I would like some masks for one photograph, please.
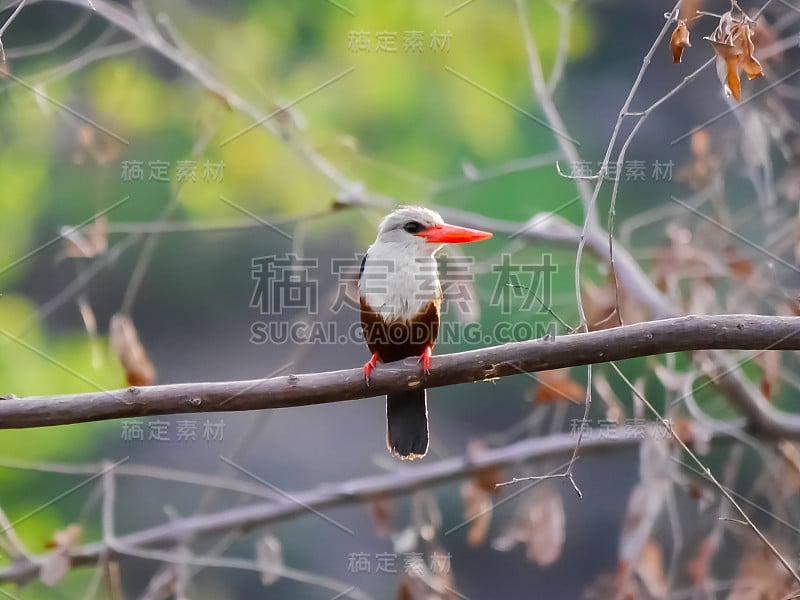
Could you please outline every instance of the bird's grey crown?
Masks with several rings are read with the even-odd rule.
[[[434,255],[443,244],[431,243],[424,237],[405,229],[409,222],[417,222],[421,227],[420,232],[429,227],[444,224],[440,215],[431,210],[416,206],[404,206],[393,211],[381,222],[376,240],[368,250],[363,263],[359,280],[359,290],[362,298],[371,309],[387,321],[408,320],[422,311],[441,294]]]
[[[444,223],[442,217],[435,211],[419,206],[401,206],[386,216],[381,222],[379,228],[379,234],[403,227],[410,221],[415,221],[426,227]]]

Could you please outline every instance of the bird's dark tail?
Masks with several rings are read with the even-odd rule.
[[[427,453],[429,441],[426,396],[426,389],[394,393],[387,396],[387,445],[391,453],[403,459],[421,458]]]

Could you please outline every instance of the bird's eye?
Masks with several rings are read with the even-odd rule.
[[[418,233],[423,230],[423,226],[419,223],[415,221],[410,221],[403,226],[403,229],[410,234],[414,234]]]

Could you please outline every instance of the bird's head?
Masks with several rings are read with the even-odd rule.
[[[379,227],[376,244],[396,245],[399,251],[407,251],[412,253],[416,256],[432,255],[444,245],[449,243],[453,244],[473,242],[487,239],[492,237],[492,233],[447,224],[437,212],[423,207],[415,206],[404,206],[395,210],[384,218]]]

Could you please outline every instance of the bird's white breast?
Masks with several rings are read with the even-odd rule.
[[[426,308],[431,301],[441,297],[441,291],[435,257],[428,255],[419,256],[412,247],[399,244],[375,244],[368,250],[359,282],[359,292],[369,306],[386,320],[408,320]]]

